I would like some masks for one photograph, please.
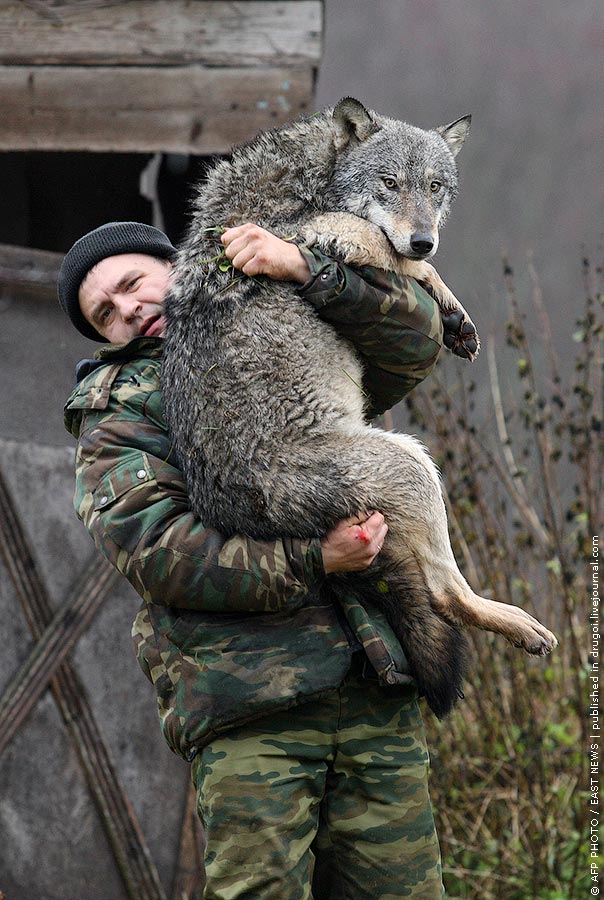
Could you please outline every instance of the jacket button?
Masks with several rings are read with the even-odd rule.
[[[146,471],[143,469],[139,469],[136,474],[139,479],[143,479],[146,478]]]
[[[105,505],[108,501],[108,496],[103,496],[100,500],[100,504],[103,505]]]

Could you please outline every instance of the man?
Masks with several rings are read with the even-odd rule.
[[[427,753],[415,687],[401,649],[382,613],[364,607],[356,596],[336,599],[329,593],[328,573],[366,569],[380,550],[388,527],[381,513],[367,510],[311,541],[284,536],[268,542],[218,534],[193,517],[162,414],[159,376],[164,298],[169,287],[175,250],[161,231],[138,223],[110,223],[81,238],[65,257],[59,277],[59,300],[75,327],[90,338],[109,344],[79,368],[80,381],[66,404],[66,425],[78,440],[75,506],[99,549],[129,579],[145,601],[132,629],[140,665],[156,687],[162,731],[172,749],[191,763],[206,838],[207,900],[234,898],[296,900],[313,900],[373,900],[409,897],[433,900],[442,895],[439,854],[427,789]],[[298,282],[300,294],[358,348],[366,363],[364,385],[373,415],[389,407],[432,371],[443,333],[434,301],[412,281],[367,268],[357,272],[317,252],[285,242],[252,224],[226,230],[222,238],[227,257],[245,274]]]

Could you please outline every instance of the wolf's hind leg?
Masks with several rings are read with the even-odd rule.
[[[516,647],[523,649],[529,654],[542,656],[548,654],[556,647],[558,642],[555,636],[534,617],[519,607],[494,601],[474,594],[470,600],[457,595],[451,595],[446,604],[436,603],[435,607],[446,620],[462,625],[475,627],[500,634]]]
[[[418,469],[421,474],[421,495],[424,501],[413,505],[413,520],[410,521],[409,498],[404,496],[406,488],[401,482],[400,502],[390,515],[390,552],[400,554],[403,559],[411,553],[417,561],[431,595],[433,608],[439,615],[453,625],[470,626],[499,633],[512,643],[532,654],[542,655],[551,651],[557,644],[555,636],[532,616],[520,608],[481,597],[472,590],[457,566],[450,543],[446,513],[437,470],[427,453],[423,453],[423,466]],[[385,440],[400,447],[402,462],[414,454],[419,462],[422,458],[422,448],[410,436],[381,432]]]
[[[430,513],[418,512],[423,503],[429,510],[434,500],[424,489],[427,454],[409,437],[410,453],[402,453],[400,444],[379,437],[380,431],[363,425],[357,426],[327,433],[310,442],[280,447],[279,464],[270,467],[275,476],[267,484],[266,516],[258,537],[276,534],[319,535],[328,530],[339,519],[372,509],[380,510],[395,527],[396,511],[403,508],[403,523],[398,530],[398,544],[388,536],[378,562],[362,572],[328,578],[337,590],[355,591],[362,602],[370,601],[385,613],[404,650],[413,673],[437,715],[446,715],[460,693],[464,669],[463,637],[458,627],[439,616],[430,588],[414,554],[406,544],[422,515],[430,521]],[[430,482],[432,493],[438,493],[438,484]]]

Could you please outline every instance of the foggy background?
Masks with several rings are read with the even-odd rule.
[[[483,337],[504,321],[501,254],[509,254],[520,290],[529,284],[526,255],[532,253],[552,316],[559,349],[565,354],[577,304],[583,297],[581,261],[586,253],[597,266],[602,264],[604,187],[604,4],[599,0],[510,0],[500,3],[488,0],[376,0],[327,0],[324,53],[317,86],[317,106],[328,105],[348,93],[380,112],[425,128],[447,123],[469,112],[473,117],[471,132],[459,155],[460,193],[442,235],[435,265],[473,317]],[[485,358],[472,367],[476,378],[487,372]]]

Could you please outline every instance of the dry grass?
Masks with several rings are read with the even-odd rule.
[[[548,659],[531,659],[490,634],[473,635],[474,659],[464,701],[442,725],[426,715],[432,758],[432,794],[440,831],[447,896],[454,900],[577,900],[588,896],[588,704],[587,675],[589,668],[588,618],[590,607],[592,536],[601,533],[604,520],[603,384],[602,353],[604,341],[602,271],[584,264],[585,300],[569,342],[576,351],[574,365],[559,366],[537,278],[532,270],[532,297],[523,304],[516,295],[512,271],[505,265],[505,287],[510,310],[507,343],[487,341],[488,401],[480,413],[475,409],[473,371],[450,359],[406,402],[412,430],[421,433],[442,470],[456,555],[469,581],[479,593],[526,607],[556,632],[561,644]],[[500,371],[508,375],[508,383],[500,384]]]

